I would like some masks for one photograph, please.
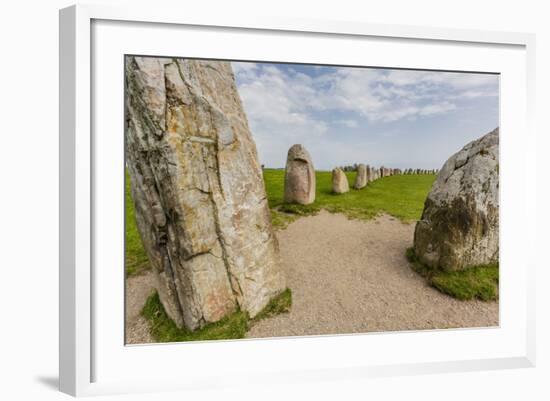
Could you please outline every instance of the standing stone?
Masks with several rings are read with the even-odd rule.
[[[239,308],[254,316],[286,287],[276,238],[273,233],[264,184],[255,146],[236,86],[230,62],[127,56],[126,61],[126,141],[127,167],[129,172],[138,228],[153,270],[160,299],[167,313],[178,326],[193,330],[220,319]]]
[[[359,164],[357,170],[354,186],[355,189],[360,189],[364,188],[367,184],[367,169],[365,165],[363,164]]]
[[[449,158],[440,171],[426,200],[421,220],[416,225],[414,239],[414,250],[419,260],[426,266],[448,270],[461,270],[471,266],[498,262],[499,257],[499,133],[498,128],[481,138],[468,144],[461,150]]]
[[[290,148],[288,152],[285,173],[285,178],[284,201],[287,203],[295,203],[305,205],[315,202],[316,185],[315,170],[310,156],[306,149],[301,144],[295,144]]]
[[[368,164],[366,168],[367,178],[367,183],[372,182],[374,180],[371,166],[369,165]]]
[[[345,193],[349,191],[349,185],[347,177],[345,173],[339,168],[335,168],[332,172],[332,184],[333,192],[339,194]]]

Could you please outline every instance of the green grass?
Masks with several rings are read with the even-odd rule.
[[[272,221],[275,228],[283,228],[290,222],[303,215],[315,214],[322,208],[334,213],[343,213],[352,218],[370,219],[382,213],[386,213],[406,222],[416,221],[420,218],[427,195],[436,177],[430,174],[422,175],[398,175],[382,178],[374,182],[369,183],[365,189],[357,190],[352,188],[356,172],[346,172],[350,186],[350,192],[343,194],[333,194],[332,189],[332,173],[325,171],[316,171],[316,198],[314,203],[310,205],[288,205],[283,202],[284,188],[284,170],[264,169],[264,178],[269,204],[272,211]]]
[[[217,322],[208,324],[202,328],[195,331],[191,331],[184,328],[178,328],[173,321],[169,318],[164,309],[156,292],[148,298],[141,312],[142,316],[146,318],[150,326],[150,332],[156,342],[174,342],[195,341],[218,340],[239,339],[244,338],[246,333],[252,325],[261,320],[281,313],[285,313],[289,311],[292,304],[292,297],[290,289],[286,290],[271,300],[269,304],[253,319],[249,318],[248,313],[238,310]]]
[[[283,203],[284,185],[284,170],[266,169],[263,174],[270,207],[273,226],[278,229],[284,228],[293,221],[302,216],[316,214],[319,210],[324,209],[334,213],[343,213],[352,218],[371,219],[381,213],[387,213],[405,222],[411,222],[419,219],[423,209],[424,201],[435,179],[435,175],[399,175],[382,178],[374,182],[368,184],[366,188],[359,190],[351,188],[349,193],[337,195],[332,193],[332,177],[331,172],[320,171],[316,172],[317,189],[315,202],[310,205],[291,205]],[[131,195],[129,177],[126,173],[126,239],[125,264],[127,276],[135,275],[149,268],[147,255],[142,245],[140,236],[136,225],[134,205]],[[351,187],[355,178],[355,172],[347,172],[347,176]]]
[[[266,318],[274,316],[283,313],[289,312],[292,305],[292,296],[291,291],[288,287],[287,289],[277,296],[272,299],[268,304],[251,322],[257,322]]]
[[[126,232],[125,255],[125,270],[127,276],[136,275],[149,268],[149,264],[148,257],[142,244],[141,238],[137,228],[135,216],[134,202],[131,196],[130,178],[127,171],[126,173],[125,204],[126,211],[125,216]]]
[[[433,270],[423,265],[416,257],[413,248],[408,248],[406,254],[407,258],[411,264],[412,269],[424,277],[425,277],[428,283],[440,291],[453,297],[462,300],[470,300],[476,298],[485,301],[492,301],[498,299],[499,276],[499,268],[498,264],[473,266],[461,271],[453,271]]]

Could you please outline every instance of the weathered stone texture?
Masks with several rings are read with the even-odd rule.
[[[315,202],[316,183],[315,172],[312,160],[305,147],[299,144],[295,144],[288,150],[287,161],[285,171],[285,177],[284,200],[287,203],[294,203],[306,205]]]
[[[359,164],[357,168],[357,172],[354,184],[354,188],[356,189],[360,189],[364,188],[367,184],[368,181],[367,176],[367,167],[363,164]]]
[[[496,263],[499,259],[499,133],[498,128],[481,138],[468,144],[464,148],[447,160],[438,175],[425,204],[423,214],[415,229],[414,244],[415,253],[422,263],[433,268],[441,268],[447,270],[459,270],[475,265]]]
[[[335,168],[332,172],[332,188],[334,193],[340,194],[345,193],[349,191],[349,185],[347,177],[345,173],[339,168]]]
[[[195,329],[220,319],[238,307],[254,316],[275,296],[285,289],[285,283],[276,239],[273,234],[266,195],[256,149],[236,87],[230,63],[224,62],[129,56],[126,60],[127,108],[126,153],[138,228],[155,274],[159,296],[168,314],[178,326]]]

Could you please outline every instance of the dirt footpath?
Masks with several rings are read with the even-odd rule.
[[[286,230],[277,232],[289,287],[293,294],[293,305],[290,313],[259,322],[248,333],[248,337],[289,336],[397,330],[411,330],[441,328],[493,326],[498,325],[498,302],[459,301],[441,293],[426,284],[425,280],[411,270],[405,256],[405,250],[412,245],[414,224],[403,224],[398,220],[386,215],[370,221],[349,220],[343,215],[322,212],[316,216],[302,218],[289,225]]]
[[[148,322],[140,314],[146,300],[154,291],[154,279],[152,271],[148,270],[142,274],[128,278],[126,281],[126,296],[125,313],[126,317],[125,324],[125,336],[127,344],[135,344],[155,342],[149,332]]]
[[[370,221],[350,220],[343,215],[322,211],[319,215],[301,218],[291,224],[284,230],[277,232],[288,285],[293,292],[293,305],[290,313],[264,320],[254,325],[248,333],[248,337],[294,336],[382,331],[433,329],[464,327],[485,327],[498,325],[499,302],[460,301],[443,294],[426,284],[425,280],[411,270],[405,256],[405,250],[412,245],[414,224],[403,224],[398,220],[386,215]],[[127,280],[127,310],[126,333],[127,343],[144,343],[153,342],[148,331],[147,323],[139,314],[147,297],[153,289],[153,278],[150,272]]]

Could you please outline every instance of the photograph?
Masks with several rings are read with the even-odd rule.
[[[139,55],[124,56],[124,147],[125,203],[125,259],[122,273],[125,278],[125,345],[139,344],[498,327],[499,323],[499,156],[500,74],[494,72],[425,70],[375,66],[328,65],[259,61],[221,60]]]

